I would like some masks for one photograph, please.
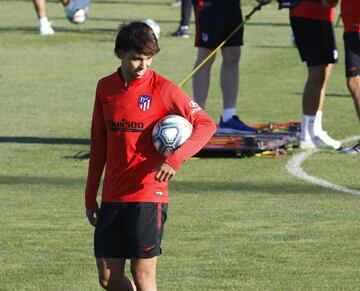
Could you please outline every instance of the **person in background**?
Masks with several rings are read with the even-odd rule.
[[[291,1],[295,4],[290,8],[290,21],[296,44],[302,61],[307,63],[307,79],[304,89],[302,99],[302,119],[300,145],[302,149],[318,148],[335,149],[339,149],[341,145],[339,141],[332,139],[322,127],[322,119],[325,94],[329,78],[332,70],[333,64],[337,62],[338,54],[333,26],[335,1],[321,1],[304,0],[300,1]]]
[[[192,5],[191,0],[181,0],[181,18],[179,26],[177,30],[173,33],[172,32],[172,36],[177,37],[189,38],[189,28],[192,10]]]
[[[151,27],[143,22],[134,22],[121,26],[116,37],[114,52],[121,61],[121,65],[116,71],[100,80],[97,85],[92,119],[89,166],[85,195],[85,203],[86,215],[91,225],[95,226],[94,247],[100,285],[107,290],[129,290],[156,291],[156,271],[157,259],[161,252],[161,244],[164,226],[167,216],[168,200],[168,182],[176,173],[182,163],[201,149],[215,132],[216,127],[211,119],[189,96],[173,83],[150,69],[153,58],[160,50],[157,39]],[[177,149],[166,156],[158,155],[152,143],[152,132],[154,124],[160,119],[169,114],[181,115],[193,125],[192,133],[188,140]],[[100,210],[97,201],[97,194],[104,169],[105,175],[103,184]],[[133,281],[125,275],[125,266],[128,259]]]
[[[358,118],[360,122],[360,0],[341,0],[341,15],[344,25],[344,31],[343,35],[345,52],[345,65],[346,83],[353,100]],[[349,147],[341,149],[340,152],[346,154],[360,154],[360,140],[357,143]]]
[[[53,35],[55,32],[52,26],[50,21],[48,20],[46,12],[46,0],[32,0],[36,13],[39,23],[39,34],[42,35]],[[90,0],[60,0],[60,2],[63,6],[65,11],[65,14],[68,16],[72,11],[76,11],[79,8],[86,8],[86,10],[90,2]],[[71,21],[69,17],[67,18]]]
[[[195,45],[198,49],[197,56],[194,67],[196,67],[222,42],[241,24],[243,20],[241,7],[239,0],[193,0],[196,28]],[[225,44],[221,49],[222,59],[220,75],[220,84],[222,93],[223,105],[223,110],[218,127],[218,133],[256,133],[257,130],[248,126],[238,118],[236,106],[239,83],[239,66],[241,50],[241,46],[243,43],[243,27],[241,27]],[[211,68],[216,56],[213,56],[192,78],[194,100],[204,109],[209,89]]]

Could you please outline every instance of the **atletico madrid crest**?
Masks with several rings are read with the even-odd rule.
[[[146,95],[140,95],[139,97],[138,104],[139,108],[143,111],[145,112],[146,111],[151,108],[151,102],[152,96]]]

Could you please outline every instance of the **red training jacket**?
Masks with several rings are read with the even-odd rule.
[[[344,25],[345,32],[360,32],[360,0],[342,0],[341,3],[341,14]]]
[[[97,206],[96,198],[102,174],[105,167],[105,175],[102,193],[102,202],[168,202],[167,183],[155,181],[155,169],[163,160],[176,170],[180,168],[181,163],[199,151],[208,141],[216,130],[216,126],[208,115],[187,95],[173,83],[153,71],[148,69],[140,79],[135,79],[126,87],[118,71],[105,77],[98,82],[92,120],[89,168],[85,196],[85,206],[94,210]],[[189,139],[175,151],[165,158],[155,151],[151,139],[152,128],[157,121],[168,114],[175,114],[183,116],[193,124],[193,132]]]
[[[291,8],[290,11],[290,16],[307,18],[310,19],[326,21],[334,22],[335,12],[335,11],[334,7],[327,7],[321,3],[321,1],[317,2],[311,1],[300,1],[300,2],[295,8]]]

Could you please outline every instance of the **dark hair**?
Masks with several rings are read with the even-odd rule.
[[[114,52],[119,59],[120,57],[120,51],[126,52],[130,51],[134,51],[145,55],[152,56],[158,53],[160,49],[158,45],[158,41],[151,27],[143,22],[132,22],[128,24],[124,24],[120,25],[116,38]]]

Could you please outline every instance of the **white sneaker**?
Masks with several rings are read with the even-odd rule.
[[[310,140],[301,140],[300,143],[300,149],[305,150],[312,149],[316,148],[315,144]]]
[[[318,136],[314,136],[314,140],[313,141],[316,147],[320,149],[339,149],[341,146],[341,142],[333,139],[330,137],[328,135],[326,131],[322,131]]]
[[[42,35],[53,35],[55,32],[51,25],[51,23],[47,22],[49,23],[41,25],[39,31],[41,36]]]

